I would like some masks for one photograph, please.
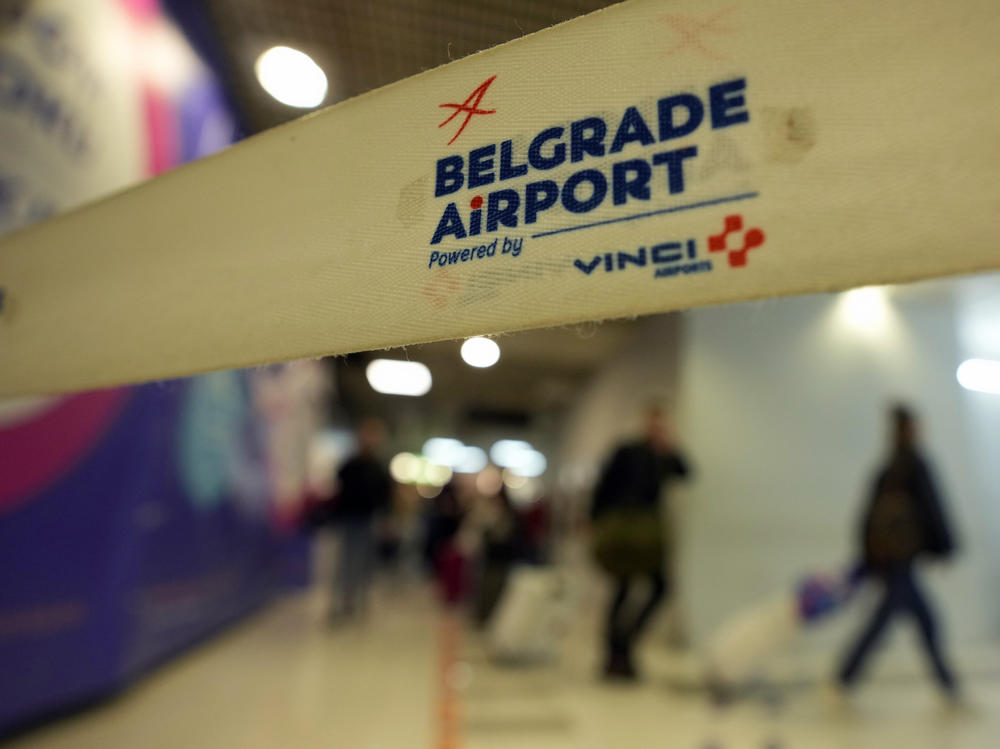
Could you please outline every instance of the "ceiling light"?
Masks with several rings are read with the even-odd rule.
[[[488,464],[489,460],[485,451],[479,447],[471,446],[466,446],[464,450],[462,459],[457,465],[453,466],[454,470],[458,473],[473,474],[478,473],[484,469]]]
[[[481,337],[474,337],[466,340],[461,346],[461,356],[468,365],[479,368],[487,368],[496,364],[500,357],[500,350],[498,344],[489,338]]]
[[[423,455],[429,460],[435,463],[453,468],[462,461],[465,455],[465,445],[459,440],[451,438],[430,438],[424,444],[422,450]]]
[[[376,359],[369,363],[366,369],[366,376],[371,387],[379,393],[396,395],[419,396],[426,394],[430,390],[432,383],[432,377],[429,369],[423,363],[396,360]]]
[[[423,467],[421,459],[417,456],[410,453],[403,452],[394,456],[390,462],[389,467],[390,474],[395,481],[405,484],[413,482],[417,480]]]
[[[266,51],[258,57],[254,67],[257,78],[261,85],[272,97],[289,106],[301,108],[313,108],[322,104],[327,94],[328,82],[325,73],[308,55],[298,50],[285,46],[276,46]]]
[[[540,452],[536,450],[529,450],[520,454],[516,463],[510,466],[509,470],[514,474],[524,477],[534,478],[542,475],[545,471],[547,467],[547,461],[544,455]]]
[[[520,440],[512,440],[504,439],[496,442],[490,449],[490,457],[495,464],[503,468],[510,467],[517,463],[522,453],[533,449],[530,443]]]
[[[512,473],[522,477],[534,478],[543,474],[547,468],[547,461],[544,455],[533,447],[527,442],[519,440],[500,440],[491,447],[490,456],[496,465],[508,469]]]
[[[1000,361],[979,359],[971,359],[963,362],[957,369],[956,376],[960,385],[967,390],[993,394],[1000,394]]]
[[[448,467],[427,461],[424,464],[421,479],[421,483],[433,486],[443,486],[451,480],[452,476],[452,470]]]
[[[841,296],[840,305],[841,318],[847,326],[859,332],[874,334],[884,330],[889,320],[889,308],[885,289],[881,287],[865,287],[847,291]]]

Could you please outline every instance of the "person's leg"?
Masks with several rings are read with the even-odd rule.
[[[341,550],[339,576],[339,613],[346,616],[354,615],[358,599],[359,591],[363,585],[364,563],[364,525],[355,519],[344,520],[341,533]]]
[[[615,591],[610,601],[606,621],[606,657],[605,672],[610,675],[620,675],[624,673],[625,634],[622,620],[629,589],[629,580],[625,578],[616,578],[615,585]]]
[[[632,644],[639,638],[652,617],[662,602],[666,594],[666,582],[663,574],[658,572],[650,577],[651,586],[648,599],[636,617],[631,627],[629,640]]]
[[[374,573],[376,561],[376,548],[374,522],[369,518],[360,519],[356,531],[356,568],[355,584],[353,594],[353,603],[355,610],[366,611],[368,602],[368,592]]]
[[[331,617],[338,617],[346,615],[350,597],[351,585],[352,546],[352,537],[349,521],[343,521],[337,533],[338,546],[337,565],[334,580],[334,589],[333,604],[331,608]]]
[[[345,542],[343,529],[338,527],[330,531],[332,548],[329,560],[330,567],[329,584],[330,595],[328,613],[328,617],[332,622],[340,616],[343,604],[343,580],[346,554],[344,547]]]
[[[626,578],[616,578],[615,583],[615,591],[609,604],[608,612],[606,622],[606,629],[607,639],[610,641],[614,640],[620,633],[621,629],[621,620],[625,602],[628,596],[629,586],[629,580]]]
[[[657,609],[663,600],[666,590],[666,584],[662,573],[656,573],[650,577],[650,587],[647,599],[638,613],[632,620],[630,624],[621,623],[620,657],[623,663],[623,670],[625,675],[631,678],[636,678],[638,674],[633,658],[633,651],[639,638]]]
[[[907,604],[917,623],[921,634],[925,650],[933,668],[937,679],[943,690],[950,695],[956,694],[956,683],[955,678],[942,653],[939,640],[935,616],[912,571],[909,571],[906,578],[907,588]]]
[[[878,608],[846,658],[838,674],[838,681],[842,687],[849,688],[855,683],[871,651],[878,642],[898,605],[897,583],[894,574],[890,574],[883,579],[884,591],[882,600]]]

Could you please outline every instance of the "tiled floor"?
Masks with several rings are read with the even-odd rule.
[[[609,686],[594,679],[593,627],[581,619],[562,643],[563,656],[558,664],[534,668],[503,668],[490,663],[478,634],[465,630],[454,644],[454,662],[442,661],[442,615],[425,588],[380,588],[367,624],[330,629],[323,623],[324,601],[321,591],[286,598],[242,625],[160,669],[108,704],[17,738],[12,747],[103,749],[306,747],[343,747],[351,749],[488,749],[514,747],[521,749],[686,747],[692,749],[848,749],[925,749],[1000,746],[1000,674],[985,667],[968,678],[972,708],[954,713],[940,707],[931,688],[919,679],[891,679],[869,685],[849,712],[833,710],[813,687],[801,686],[777,699],[749,699],[723,711],[715,710],[683,674],[690,667],[654,644],[645,655],[648,677],[640,687]],[[456,713],[443,708],[440,684],[447,678],[454,688]],[[453,718],[458,740],[451,742],[440,732],[449,715]]]

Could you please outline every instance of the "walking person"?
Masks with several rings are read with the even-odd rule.
[[[603,672],[606,677],[633,680],[639,677],[634,660],[634,650],[641,635],[668,592],[668,579],[664,572],[666,543],[660,507],[661,490],[669,480],[689,476],[688,463],[674,443],[661,410],[652,406],[645,412],[643,436],[639,441],[626,443],[617,449],[603,471],[597,486],[591,513],[594,551],[598,562],[614,579],[615,589],[607,614],[605,636],[606,659]],[[650,586],[644,601],[631,601],[644,581]]]
[[[905,406],[899,405],[890,410],[890,457],[875,477],[861,528],[861,553],[867,574],[882,586],[882,599],[873,616],[848,652],[838,674],[838,685],[843,692],[855,686],[862,674],[869,657],[880,641],[888,624],[900,616],[910,616],[918,627],[922,643],[936,680],[946,697],[953,701],[958,698],[956,677],[944,654],[936,616],[920,583],[916,567],[917,560],[924,557],[947,558],[954,553],[955,543],[929,466],[917,449],[918,433],[916,415]]]
[[[345,462],[338,472],[339,487],[333,512],[340,529],[340,547],[331,618],[334,622],[354,617],[365,605],[375,557],[374,517],[388,508],[391,500],[392,483],[385,466],[378,456],[378,451],[384,436],[384,426],[379,420],[367,419],[362,423],[357,435],[358,452]]]

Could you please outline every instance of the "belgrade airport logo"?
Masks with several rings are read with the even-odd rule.
[[[531,137],[508,138],[440,157],[435,164],[434,199],[442,199],[440,218],[429,240],[428,270],[504,256],[518,258],[539,240],[559,234],[753,199],[757,191],[725,195],[684,203],[698,161],[699,145],[691,140],[707,132],[742,126],[750,121],[745,77],[722,80],[700,90],[676,93],[632,104],[614,113],[595,114],[552,124]],[[692,238],[660,242],[629,252],[610,252],[574,259],[573,265],[586,275],[649,265],[656,267],[656,278],[712,270],[711,254],[725,252],[731,268],[746,267],[749,253],[763,244],[765,236],[760,228],[743,229],[742,214],[727,215],[721,232],[708,236],[703,244]],[[497,74],[479,83],[461,102],[439,103],[438,108],[452,110],[437,128],[458,124],[447,144],[453,145],[477,117],[469,132],[482,120],[493,121],[498,109],[489,102]],[[552,227],[558,216],[583,219],[580,223]],[[513,229],[521,236],[509,236],[503,232]]]
[[[606,273],[618,272],[633,268],[653,267],[655,278],[666,278],[710,271],[714,269],[713,261],[699,256],[697,239],[691,238],[682,241],[664,241],[647,247],[643,245],[632,252],[620,251],[597,254],[588,260],[575,258],[572,265],[588,277],[599,269]],[[736,214],[725,216],[723,231],[708,236],[705,245],[710,253],[726,252],[730,267],[741,268],[746,266],[749,252],[763,245],[765,238],[764,231],[755,227],[743,232],[743,215]],[[735,246],[729,247],[729,236],[741,232],[741,238],[735,240]]]

